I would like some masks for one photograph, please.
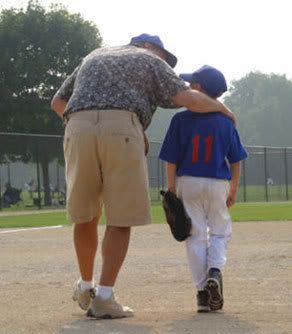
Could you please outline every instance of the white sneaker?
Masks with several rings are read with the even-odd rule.
[[[74,283],[73,297],[72,295],[73,301],[77,301],[81,309],[86,310],[88,310],[91,300],[91,297],[90,290],[81,290],[81,285],[79,280]]]
[[[122,305],[117,302],[114,296],[114,294],[112,294],[111,298],[105,300],[98,296],[97,296],[93,299],[90,307],[87,313],[87,316],[92,317],[94,317],[98,319],[111,319],[128,317],[132,317],[134,314],[133,310],[131,308]]]

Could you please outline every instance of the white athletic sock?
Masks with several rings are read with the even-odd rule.
[[[89,290],[93,288],[94,288],[94,282],[92,281],[84,281],[80,278],[79,280],[81,291]]]
[[[113,287],[109,286],[104,286],[98,285],[96,288],[96,295],[105,300],[111,298],[111,297],[113,293]]]

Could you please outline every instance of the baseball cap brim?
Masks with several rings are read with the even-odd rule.
[[[148,43],[153,44],[157,47],[158,47],[165,52],[166,56],[165,62],[166,61],[173,69],[176,66],[177,62],[178,61],[176,56],[175,56],[170,52],[163,47],[160,46],[155,43],[149,41]]]
[[[224,75],[217,69],[213,67],[208,65],[204,65],[192,73],[185,73],[178,75],[185,81],[191,83],[199,83],[204,91],[211,97],[218,97],[222,95],[227,89],[227,84]]]
[[[182,73],[184,74],[180,74],[179,77],[183,79],[183,80],[187,82],[192,83],[193,79],[193,73]]]
[[[142,35],[136,36],[131,39],[130,44],[134,44],[138,42],[147,42],[154,45],[164,51],[166,55],[166,59],[165,61],[173,68],[176,66],[177,62],[177,57],[175,56],[165,48],[159,36],[155,35],[151,35],[144,33]]]
[[[176,56],[175,56],[167,50],[165,49],[163,49],[165,52],[167,56],[166,61],[173,69],[175,67],[177,63],[177,59]]]

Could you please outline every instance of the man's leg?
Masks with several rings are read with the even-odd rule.
[[[87,282],[92,281],[93,277],[94,267],[94,262],[97,249],[98,240],[97,227],[97,220],[95,217],[91,222],[85,223],[75,224],[74,229],[74,243],[80,271],[81,276],[82,280]]]
[[[73,293],[73,300],[78,302],[79,306],[84,310],[88,310],[91,301],[90,294],[91,289],[94,288],[93,274],[94,270],[94,263],[97,247],[98,242],[97,227],[97,220],[95,217],[91,222],[75,224],[74,229],[74,243],[81,276],[79,280],[75,282]]]
[[[98,147],[102,170],[103,200],[107,225],[102,246],[102,254],[103,260],[100,279],[95,296],[88,311],[88,315],[97,318],[117,318],[133,316],[133,310],[118,303],[115,299],[113,289],[118,275],[127,253],[130,237],[131,226],[144,225],[151,222],[148,183],[145,149],[142,127],[136,115],[125,111],[116,111],[106,112],[100,111],[99,118],[98,136],[99,140]]]
[[[94,286],[93,276],[94,270],[94,263],[97,247],[97,223],[101,215],[102,201],[101,202],[102,184],[101,172],[97,149],[96,126],[97,114],[94,112],[82,111],[69,116],[69,121],[66,126],[64,140],[64,153],[66,165],[67,202],[66,202],[68,219],[75,224],[74,229],[74,242],[81,278],[74,284],[73,295],[73,300],[77,302],[82,309],[87,310],[91,301],[90,296],[90,291]]]
[[[119,304],[115,299],[113,289],[117,277],[126,255],[128,249],[131,227],[118,227],[108,226],[106,229],[102,247],[102,253],[103,259],[102,270],[99,285],[96,291],[96,296],[93,300],[91,306],[86,315],[97,318],[116,318],[129,317],[133,316],[133,310],[126,306]]]
[[[115,283],[117,277],[126,255],[128,249],[130,236],[131,227],[117,227],[109,226],[106,228],[105,235],[103,240],[102,249],[102,253],[103,261],[101,275],[99,285],[104,286],[113,287]]]

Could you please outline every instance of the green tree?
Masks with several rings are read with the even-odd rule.
[[[279,146],[292,146],[292,134],[291,130],[292,118],[292,107],[291,103],[292,89],[292,82],[287,79],[285,75],[265,74],[258,72],[251,72],[246,76],[238,80],[233,82],[230,90],[230,94],[225,98],[224,102],[235,112],[238,117],[238,126],[244,143],[248,145]]]
[[[78,65],[82,58],[94,49],[101,46],[102,40],[98,28],[91,22],[85,20],[78,14],[70,14],[62,5],[52,5],[48,11],[36,1],[30,1],[26,9],[4,9],[0,14],[0,112],[1,119],[0,131],[5,132],[39,133],[50,134],[63,134],[62,123],[58,117],[50,110],[50,101],[52,96],[59,87],[66,76]],[[50,199],[48,165],[50,161],[59,157],[54,147],[49,144],[39,143],[38,150],[26,146],[26,141],[18,141],[17,147],[1,147],[0,155],[10,150],[16,158],[26,160],[29,151],[33,159],[38,158],[42,168],[45,193],[45,204],[50,205]]]

